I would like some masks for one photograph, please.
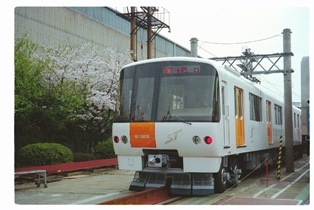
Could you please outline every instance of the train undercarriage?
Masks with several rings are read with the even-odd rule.
[[[271,150],[267,150],[222,157],[221,166],[217,173],[184,173],[182,169],[182,160],[175,151],[168,152],[158,151],[159,153],[152,154],[152,151],[145,151],[146,155],[144,157],[147,164],[142,171],[136,171],[133,180],[130,185],[129,190],[134,191],[139,191],[164,186],[168,186],[172,195],[210,195],[216,193],[222,193],[228,188],[237,186],[240,181],[242,170],[250,171],[265,166],[265,161],[267,158],[269,164],[277,164],[278,156],[278,149],[273,149]],[[295,147],[295,157],[300,156],[300,147]]]
[[[147,165],[143,171],[136,171],[133,180],[128,190],[135,191],[140,191],[163,186],[168,186],[172,195],[210,195],[216,193],[221,193],[225,191],[227,187],[234,187],[238,184],[242,171],[239,167],[239,163],[237,158],[222,158],[222,163],[220,169],[217,173],[183,173],[182,168],[171,168],[171,162],[175,162],[174,166],[180,165],[180,158],[177,158],[177,162],[173,160],[173,155],[170,156],[163,154],[146,155]]]

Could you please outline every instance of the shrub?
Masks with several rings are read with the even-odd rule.
[[[96,160],[96,158],[93,154],[85,153],[74,153],[73,156],[73,162],[87,161],[92,160]]]
[[[94,149],[94,155],[95,155],[97,159],[111,158],[115,158],[116,156],[113,147],[113,142],[112,140],[108,140],[106,141],[102,141],[97,144]]]
[[[73,162],[73,155],[72,151],[68,148],[60,144],[54,143],[34,143],[36,144],[31,144],[27,145],[21,149],[20,153],[19,158],[20,165],[24,167],[33,166],[48,165],[66,163]]]

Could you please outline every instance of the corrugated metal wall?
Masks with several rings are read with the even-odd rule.
[[[74,44],[91,41],[101,46],[116,48],[122,51],[130,48],[130,23],[117,15],[115,11],[106,7],[44,7],[15,7],[15,38],[20,37],[27,33],[29,38],[33,40],[35,43],[47,45],[50,44],[58,45],[67,42],[74,43]],[[161,36],[157,36],[153,44],[154,48],[153,57],[184,56],[190,56],[190,51]],[[147,53],[146,38],[146,30],[140,29],[137,34],[137,52],[138,60],[142,60],[146,59]]]

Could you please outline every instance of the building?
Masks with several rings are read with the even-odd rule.
[[[27,34],[29,39],[38,44],[48,45],[52,44],[57,45],[64,43],[71,43],[76,44],[84,42],[92,41],[100,46],[116,48],[120,51],[130,50],[130,33],[131,29],[129,21],[121,17],[121,13],[113,8],[105,7],[15,7],[15,39]],[[190,56],[190,51],[163,36],[157,34],[153,41],[152,58],[175,56]],[[142,60],[147,59],[147,32],[144,28],[139,28],[136,38],[137,60]]]

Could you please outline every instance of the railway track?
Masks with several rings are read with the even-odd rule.
[[[99,203],[98,205],[131,205],[179,205],[185,204],[206,205],[285,205],[299,205],[303,204],[307,198],[301,195],[302,192],[295,192],[295,189],[303,188],[304,190],[308,189],[309,177],[309,161],[301,159],[295,162],[295,171],[291,173],[282,173],[281,179],[277,181],[277,172],[275,167],[270,167],[269,172],[269,177],[265,178],[265,171],[260,170],[260,171],[253,173],[241,181],[236,188],[230,188],[223,193],[206,196],[186,197],[188,196],[172,196],[168,194],[169,190],[169,187],[165,186],[158,188],[151,189],[139,192],[111,200]],[[281,171],[285,171],[284,166]]]

